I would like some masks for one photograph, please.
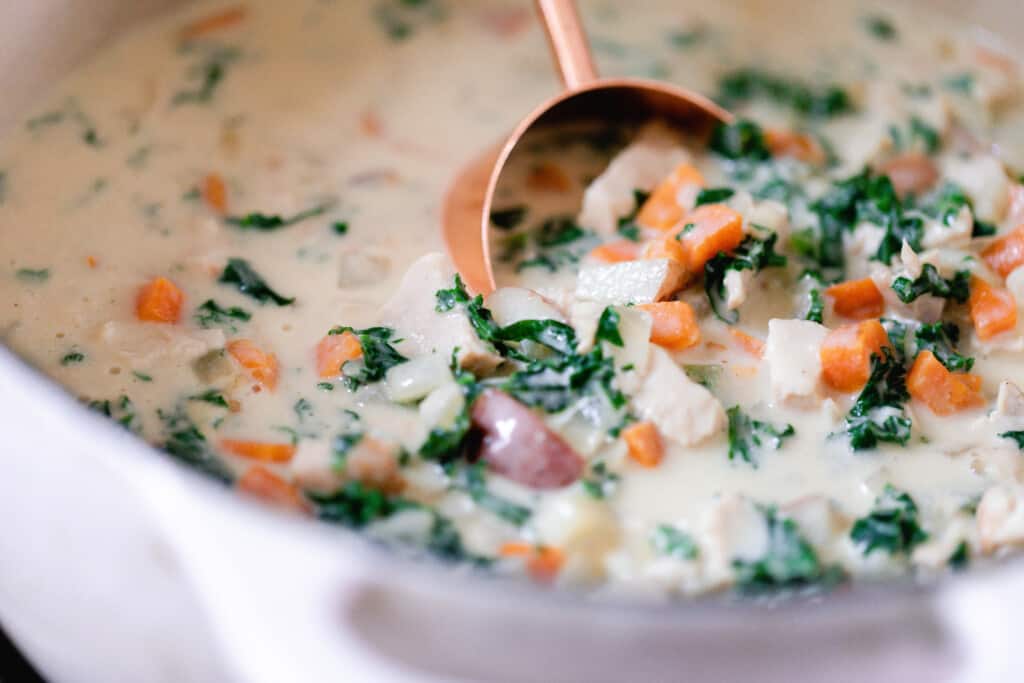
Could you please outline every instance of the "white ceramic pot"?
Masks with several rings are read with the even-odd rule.
[[[485,680],[548,683],[558,681],[937,681],[994,682],[1024,679],[1024,666],[1018,664],[1016,640],[1024,628],[1024,568],[1019,562],[933,587],[855,588],[818,603],[767,610],[744,604],[699,603],[657,607],[592,605],[575,598],[466,576],[464,572],[389,556],[342,530],[285,517],[245,501],[183,469],[83,408],[48,380],[0,348],[0,620],[43,673],[53,681],[149,682],[342,680],[355,682]],[[117,31],[168,4],[162,0],[8,0],[0,9],[0,130],[57,78]],[[1020,0],[976,2],[970,7],[946,0],[929,4],[1024,38]]]

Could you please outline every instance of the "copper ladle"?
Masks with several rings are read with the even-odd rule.
[[[487,295],[496,288],[489,243],[489,220],[494,194],[506,162],[527,131],[537,126],[586,120],[610,122],[639,121],[659,119],[693,136],[705,136],[720,122],[731,122],[732,116],[707,98],[685,89],[651,80],[634,78],[600,79],[593,63],[588,43],[574,0],[535,0],[547,33],[554,58],[565,86],[565,91],[543,103],[518,124],[506,141],[475,158],[461,170],[447,192],[442,210],[442,229],[448,252],[456,268],[469,288],[476,293]]]

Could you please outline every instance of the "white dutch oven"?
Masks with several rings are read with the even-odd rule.
[[[709,603],[650,606],[591,605],[576,598],[470,577],[458,571],[390,556],[337,529],[284,517],[249,503],[179,467],[120,430],[84,410],[57,387],[0,346],[0,620],[45,675],[55,681],[412,681],[485,680],[535,682],[574,681],[992,681],[1024,680],[1016,642],[1024,629],[1024,568],[1019,562],[933,587],[856,588],[820,602],[768,610],[749,605]],[[170,3],[163,0],[7,0],[0,11],[0,130],[55,80],[113,34]],[[988,0],[971,4],[945,0],[928,5],[998,30],[1006,39],[1024,38],[1020,0]]]

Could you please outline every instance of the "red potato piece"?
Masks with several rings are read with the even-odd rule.
[[[479,457],[495,472],[523,485],[537,489],[551,489],[564,487],[580,479],[584,466],[583,460],[563,439],[548,428],[541,419],[527,407],[501,391],[491,389],[486,391],[475,401],[471,413],[473,425],[484,433]]]
[[[911,195],[920,196],[932,188],[938,180],[940,175],[939,170],[934,161],[926,155],[915,152],[908,152],[889,159],[880,167],[880,172],[889,176],[895,190],[900,197]]]

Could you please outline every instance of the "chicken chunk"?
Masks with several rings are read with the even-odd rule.
[[[771,388],[775,401],[794,407],[813,408],[820,404],[825,392],[822,377],[820,347],[829,330],[816,322],[791,319],[771,319],[768,324],[768,335],[765,348],[765,358],[769,367]]]
[[[631,401],[640,419],[654,422],[663,436],[683,446],[693,446],[718,433],[725,427],[726,417],[722,405],[706,388],[692,381],[662,348],[651,347],[649,371]]]
[[[978,156],[965,159],[952,159],[947,162],[945,168],[945,175],[961,187],[972,201],[975,213],[980,220],[999,223],[1006,213],[1009,204],[1010,182],[999,160],[993,156]]]
[[[615,235],[619,218],[636,210],[635,189],[649,191],[680,164],[688,160],[689,156],[670,132],[661,126],[649,126],[640,133],[637,140],[625,148],[589,186],[584,193],[582,208],[577,220],[580,225],[603,235]]]
[[[398,330],[403,340],[396,348],[406,356],[415,356],[434,352],[448,358],[455,348],[460,365],[475,372],[490,372],[502,361],[501,357],[479,339],[464,312],[458,307],[446,312],[436,312],[436,291],[453,287],[454,271],[441,253],[429,253],[414,262],[409,268],[393,297],[382,307],[380,321]]]
[[[997,485],[987,490],[978,505],[976,517],[982,552],[989,553],[1003,546],[1018,546],[1024,543],[1024,490],[1018,485]]]
[[[684,267],[677,261],[670,259],[646,259],[612,264],[585,264],[579,271],[576,292],[577,299],[608,304],[650,303],[665,299],[683,287],[686,276]]]
[[[135,322],[108,321],[100,326],[96,335],[101,342],[122,358],[134,370],[146,370],[165,363],[191,363],[213,350],[223,348],[225,343],[224,331],[217,329],[186,331],[176,326],[155,325]]]

